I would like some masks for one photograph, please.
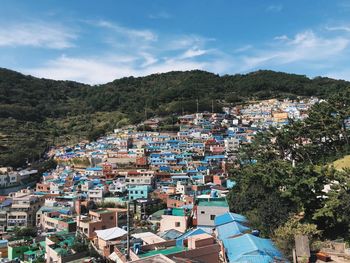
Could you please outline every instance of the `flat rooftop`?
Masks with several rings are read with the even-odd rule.
[[[157,250],[152,250],[145,253],[141,253],[137,255],[141,258],[142,258],[151,256],[159,254],[164,255],[168,255],[177,253],[189,250],[185,247],[180,247],[174,246],[165,249]]]
[[[202,200],[199,200],[198,206],[202,206],[215,207],[213,206],[220,207],[228,207],[228,204],[226,199],[206,199]]]

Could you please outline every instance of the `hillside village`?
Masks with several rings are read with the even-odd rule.
[[[158,132],[159,119],[151,119],[146,123],[154,131],[143,131],[134,127],[121,128],[92,142],[83,142],[70,146],[52,147],[46,156],[57,161],[57,167],[42,174],[41,179],[33,188],[28,187],[1,197],[0,228],[2,239],[0,243],[1,258],[9,260],[4,262],[76,262],[245,262],[288,262],[270,239],[260,237],[259,229],[252,229],[246,216],[233,212],[225,196],[237,183],[230,178],[229,170],[236,164],[238,150],[242,144],[249,144],[256,134],[271,126],[280,127],[292,120],[306,119],[310,107],[320,101],[316,98],[298,101],[284,100],[270,100],[223,109],[223,113],[211,113],[207,112],[178,116],[178,132]],[[20,183],[22,176],[36,171],[14,171],[7,167],[1,169],[0,186],[7,187]],[[27,229],[36,228],[38,236],[34,239],[19,236],[19,228]]]

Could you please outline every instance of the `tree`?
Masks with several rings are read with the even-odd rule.
[[[97,209],[98,208],[95,202],[90,200],[90,201],[87,202],[87,204],[86,208],[88,211]]]
[[[325,236],[334,239],[339,238],[343,238],[350,239],[350,217],[349,219],[350,211],[350,170],[347,169],[342,171],[336,172],[333,179],[329,185],[330,189],[326,195],[326,200],[323,206],[317,210],[313,217],[313,218],[324,230]]]
[[[312,243],[315,239],[319,237],[322,232],[316,228],[318,227],[314,224],[304,223],[302,222],[303,218],[303,214],[302,213],[298,215],[294,215],[289,218],[287,222],[277,228],[274,233],[272,237],[276,245],[288,258],[292,258],[292,250],[295,246],[295,235],[303,235],[307,236]]]
[[[88,250],[88,245],[85,244],[80,242],[74,242],[74,243],[71,248],[77,253],[79,253],[84,252]]]
[[[255,228],[258,228],[264,235],[269,236],[276,228],[285,223],[292,213],[298,213],[303,211],[305,214],[305,220],[312,222],[315,212],[324,206],[323,190],[325,185],[329,183],[332,176],[332,169],[322,169],[317,171],[315,167],[309,164],[305,165],[299,164],[294,167],[290,162],[278,160],[273,161],[246,165],[237,170],[232,170],[232,179],[236,181],[236,185],[229,193],[228,199],[232,210],[236,212],[246,214]]]
[[[24,228],[15,227],[14,230],[13,229],[15,235],[19,237],[36,237],[37,235],[37,230],[35,228],[31,227],[22,227]]]

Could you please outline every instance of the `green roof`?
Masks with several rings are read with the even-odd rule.
[[[216,206],[223,207],[228,207],[228,203],[227,203],[226,199],[213,199],[209,200],[205,199],[203,200],[199,200],[198,206],[208,206],[212,207]]]
[[[68,253],[68,251],[67,250],[60,247],[59,247],[55,249],[54,249],[58,255],[67,255]]]
[[[162,210],[159,210],[153,213],[152,216],[152,220],[162,219],[161,218],[161,216],[164,215],[164,209],[160,209]]]
[[[45,241],[41,241],[40,243],[39,241],[40,246],[44,248],[46,247],[46,242]]]
[[[30,250],[27,251],[23,253],[26,255],[30,255],[37,254],[36,251]]]
[[[147,257],[159,254],[166,255],[168,255],[178,253],[183,251],[187,251],[188,249],[185,247],[179,247],[173,246],[175,247],[170,247],[166,249],[160,250],[154,250],[144,253],[139,254],[138,256],[141,258]]]

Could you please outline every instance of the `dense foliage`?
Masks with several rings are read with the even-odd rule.
[[[313,106],[307,119],[292,123],[280,129],[272,128],[258,135],[252,144],[247,145],[242,148],[239,156],[238,167],[232,170],[232,176],[238,184],[229,194],[231,208],[237,212],[245,214],[250,218],[253,226],[261,230],[262,234],[266,236],[275,236],[283,249],[287,249],[286,253],[290,253],[292,243],[290,233],[293,227],[295,233],[305,231],[311,236],[317,234],[323,239],[343,238],[350,242],[350,221],[348,216],[350,212],[350,170],[337,171],[330,164],[336,159],[348,154],[350,148],[349,139],[350,131],[346,126],[346,121],[350,115],[350,89],[346,89],[340,93],[331,97],[327,100]],[[284,234],[285,240],[280,240]],[[297,215],[298,221],[294,219]]]
[[[39,158],[47,147],[54,144],[73,143],[85,138],[94,139],[107,131],[117,127],[140,121],[153,116],[169,116],[180,113],[196,111],[196,100],[198,100],[200,111],[209,110],[220,111],[222,105],[230,103],[240,103],[252,99],[262,99],[274,97],[280,98],[312,95],[316,96],[325,97],[343,90],[350,83],[343,81],[321,78],[310,79],[304,76],[270,71],[259,71],[244,75],[229,75],[221,76],[202,71],[172,72],[136,78],[132,77],[119,79],[103,85],[91,86],[69,81],[57,81],[36,78],[5,69],[0,69],[0,166],[6,165],[17,166],[23,165],[27,159],[30,161]]]

